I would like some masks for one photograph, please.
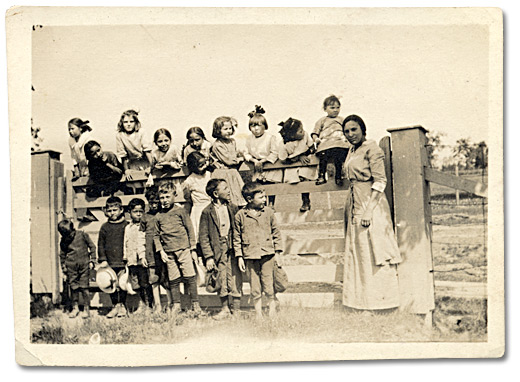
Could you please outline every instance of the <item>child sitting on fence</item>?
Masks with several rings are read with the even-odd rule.
[[[79,313],[78,303],[80,294],[82,295],[83,303],[83,309],[82,318],[89,318],[89,312],[90,297],[89,290],[89,272],[94,266],[93,261],[95,257],[95,245],[87,234],[80,230],[75,230],[72,220],[65,219],[59,222],[58,227],[58,231],[62,237],[60,241],[60,264],[67,283],[71,290],[73,308],[69,315],[70,319],[76,317]]]
[[[173,172],[180,170],[182,163],[180,152],[176,146],[172,144],[172,136],[168,129],[160,128],[154,134],[154,142],[157,148],[152,151],[152,172],[145,186],[153,186],[153,179],[152,175],[156,177],[168,176]],[[175,178],[174,183],[176,188],[180,187],[180,180]]]
[[[305,165],[310,163],[309,155],[314,152],[314,147],[313,142],[309,135],[304,131],[301,121],[291,118],[286,121],[278,124],[283,128],[279,131],[284,143],[279,147],[279,159],[283,162],[288,164],[298,162]],[[303,166],[301,167],[293,167],[284,169],[284,182],[293,184],[308,180],[316,180],[316,167],[309,167]],[[301,193],[302,203],[300,212],[305,212],[311,209],[309,193]]]
[[[84,121],[78,118],[73,118],[68,123],[68,131],[70,136],[69,140],[73,169],[73,180],[79,177],[88,176],[88,169],[87,162],[84,151],[84,146],[91,138],[91,134],[92,128],[88,125],[89,121]]]
[[[242,196],[241,191],[244,183],[237,169],[243,161],[243,155],[237,149],[236,143],[232,136],[235,132],[231,117],[221,116],[214,121],[212,135],[216,140],[211,149],[211,154],[212,162],[215,168],[213,172],[212,177],[226,180],[230,189],[231,195],[231,202],[239,206],[245,205],[246,203]]]
[[[106,200],[105,213],[109,219],[101,226],[98,239],[98,259],[101,268],[110,266],[117,275],[125,269],[125,263],[123,259],[124,253],[124,238],[125,228],[128,223],[125,219],[121,198],[112,196]],[[109,318],[126,316],[127,312],[125,304],[126,302],[127,292],[118,288],[115,292],[110,294],[113,307],[106,317]]]
[[[201,152],[209,161],[210,155],[211,143],[206,139],[204,131],[199,127],[191,127],[186,134],[187,143],[184,145],[182,150],[183,154],[182,153],[184,163],[187,164],[187,156],[193,152]]]
[[[122,164],[114,153],[107,151],[102,151],[101,146],[98,142],[91,140],[84,145],[85,154],[88,164],[90,179],[93,184],[88,186],[86,192],[89,197],[107,196],[112,195],[118,190],[123,188],[120,183],[123,172]]]
[[[239,208],[230,202],[230,190],[224,179],[212,179],[207,184],[206,191],[212,198],[212,203],[203,210],[200,220],[200,244],[203,256],[205,259],[208,272],[217,269],[217,285],[221,285],[218,291],[222,306],[221,311],[213,318],[220,319],[228,317],[231,313],[237,318],[240,313],[240,302],[242,291],[242,276],[239,266],[239,260],[244,270],[245,268],[243,258],[236,258],[232,248],[232,236],[235,216]]]
[[[134,110],[126,110],[121,116],[117,129],[116,140],[117,154],[121,159],[123,163],[124,173],[127,180],[132,180],[132,170],[149,171],[152,162],[151,151],[151,147],[145,139],[141,128],[141,124],[138,118],[138,112]]]
[[[342,125],[344,118],[339,115],[341,105],[339,100],[336,96],[332,95],[324,100],[323,107],[327,115],[321,118],[316,122],[315,127],[311,135],[317,147],[316,154],[319,160],[317,185],[323,184],[327,182],[326,176],[327,166],[328,162],[333,162],[335,167],[335,181],[338,186],[343,186],[343,177],[342,173],[343,167],[350,145],[343,134]]]
[[[142,311],[147,307],[151,307],[153,298],[148,276],[148,265],[146,257],[145,238],[145,233],[141,229],[141,223],[145,208],[145,202],[139,198],[133,198],[128,205],[128,211],[130,215],[131,221],[126,225],[124,233],[124,244],[123,259],[128,267],[129,271],[129,277],[133,290],[138,289],[140,298],[139,305],[136,312]]]
[[[236,214],[233,236],[233,246],[240,270],[243,272],[247,270],[250,275],[251,294],[257,319],[262,317],[262,291],[267,296],[269,308],[269,316],[273,317],[276,313],[276,305],[273,281],[275,257],[279,257],[283,251],[281,234],[277,226],[273,210],[266,206],[266,195],[262,185],[256,182],[246,183],[243,189],[243,194],[248,203],[246,207]]]
[[[160,290],[161,285],[166,291],[168,307],[172,304],[171,294],[170,292],[166,265],[162,260],[159,253],[155,250],[154,239],[155,218],[159,208],[158,189],[155,186],[150,188],[146,191],[145,196],[148,202],[148,210],[141,219],[141,229],[145,234],[145,256],[148,267],[148,277],[152,290],[154,305],[154,311],[158,312],[161,311]]]
[[[184,279],[188,285],[188,291],[191,298],[192,307],[196,316],[202,314],[198,298],[196,275],[193,260],[196,255],[196,240],[191,220],[183,207],[175,206],[173,202],[175,194],[175,188],[172,182],[166,181],[159,186],[159,198],[161,205],[161,209],[157,214],[155,219],[154,242],[156,249],[160,254],[162,259],[167,265],[170,287],[172,295],[173,305],[170,312],[175,315],[181,312],[181,301],[180,284]]]
[[[249,129],[251,132],[246,141],[246,152],[244,156],[246,160],[254,164],[254,170],[252,180],[257,181],[263,184],[276,183],[282,182],[283,176],[283,169],[278,169],[264,170],[262,166],[266,163],[275,163],[278,159],[278,148],[279,144],[275,136],[267,132],[268,126],[266,118],[264,116],[265,111],[261,106],[256,105],[254,110],[247,115],[250,117],[249,124]],[[274,207],[275,195],[268,195],[269,206]]]

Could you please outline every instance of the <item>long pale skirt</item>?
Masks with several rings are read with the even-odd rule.
[[[199,242],[199,231],[200,219],[202,212],[211,202],[209,201],[205,203],[197,203],[193,205],[191,211],[190,216],[194,230],[197,243]]]
[[[242,187],[245,185],[238,171],[235,169],[225,168],[227,169],[215,169],[212,174],[211,178],[217,178],[224,179],[227,183],[230,189],[231,197],[231,203],[232,203],[238,206],[244,206],[247,204],[245,200],[242,195]]]

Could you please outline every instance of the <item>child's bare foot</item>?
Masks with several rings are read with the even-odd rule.
[[[76,304],[73,308],[73,310],[69,313],[68,317],[70,318],[74,318],[78,316],[79,312],[79,309],[77,305]]]
[[[111,310],[105,317],[110,319],[116,317],[118,313],[118,305],[115,305]]]
[[[122,318],[120,317],[125,317],[127,315],[127,311],[125,306],[123,304],[119,304],[119,307],[117,311],[117,317]]]

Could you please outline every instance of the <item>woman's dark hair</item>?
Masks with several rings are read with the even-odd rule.
[[[90,152],[93,147],[97,146],[101,147],[101,145],[96,141],[92,140],[85,143],[84,148],[84,150],[85,156],[87,160],[91,160],[91,154]]]
[[[68,124],[72,124],[76,126],[80,129],[82,133],[86,131],[92,131],[92,128],[88,125],[89,121],[88,120],[84,121],[79,118],[72,118],[68,123]]]
[[[204,131],[199,127],[196,126],[194,127],[189,128],[186,134],[186,139],[189,140],[192,133],[194,133],[202,137],[203,140],[207,140],[205,136]]]
[[[191,173],[197,172],[198,168],[199,162],[202,159],[206,159],[206,158],[202,153],[198,151],[194,151],[188,155],[186,159],[187,164],[186,162],[188,168]]]
[[[346,123],[350,121],[354,121],[355,122],[359,125],[364,136],[366,136],[366,126],[362,118],[356,115],[350,115],[344,119],[342,126],[343,130],[344,130]]]
[[[231,118],[226,116],[220,116],[222,117],[217,117],[213,124],[213,126],[212,137],[217,138],[222,138],[221,134],[221,130],[224,124],[224,123],[229,122],[231,123]],[[232,124],[232,132],[234,135],[235,130]]]
[[[327,106],[332,105],[336,103],[340,106],[342,106],[338,97],[334,95],[331,95],[325,99],[323,104],[323,108],[324,110]]]
[[[160,135],[164,135],[168,137],[170,140],[171,142],[172,138],[171,133],[166,129],[164,128],[160,128],[155,132],[153,137],[154,141],[154,143],[156,143]]]

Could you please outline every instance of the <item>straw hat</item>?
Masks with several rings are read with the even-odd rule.
[[[136,293],[133,289],[131,283],[129,279],[129,271],[127,267],[125,267],[125,269],[120,271],[118,274],[118,280],[120,289],[132,295],[135,295]]]
[[[114,271],[111,267],[103,267],[98,270],[96,274],[96,282],[99,288],[104,292],[110,294],[116,291],[118,277]]]

